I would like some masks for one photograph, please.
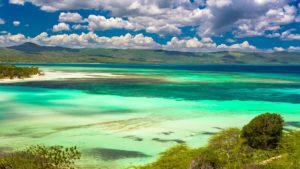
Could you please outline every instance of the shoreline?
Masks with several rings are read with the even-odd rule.
[[[42,80],[42,76],[46,76],[44,75],[34,75],[28,78],[21,78],[7,79],[8,78],[4,79],[0,79],[0,84],[4,84],[15,83],[23,82],[32,81]]]
[[[44,69],[46,70],[42,70],[42,75],[35,75],[28,78],[24,78],[18,79],[20,78],[8,79],[0,79],[0,84],[20,83],[22,82],[41,81],[59,80],[76,79],[87,78],[85,79],[98,78],[111,78],[120,77],[124,75],[120,75],[109,73],[93,73],[71,72],[54,70],[50,70]]]

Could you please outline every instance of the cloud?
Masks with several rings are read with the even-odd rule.
[[[13,25],[15,26],[19,26],[21,24],[20,21],[13,21]]]
[[[69,31],[70,29],[70,28],[69,24],[64,23],[60,23],[58,24],[53,26],[52,32],[53,31],[54,32]]]
[[[68,34],[54,35],[50,36],[46,33],[45,32],[29,40],[31,41],[42,45],[61,46],[76,48],[88,47],[92,47],[117,48],[124,49],[131,48],[152,49],[159,48],[160,45],[154,41],[151,37],[147,37],[141,34],[135,35],[128,34],[121,36],[114,36],[110,38],[106,37],[99,36],[92,32],[88,33],[76,34]]]
[[[275,52],[281,52],[285,51],[285,49],[281,47],[275,47],[273,48]]]
[[[109,37],[99,36],[93,32],[77,34],[68,34],[50,35],[46,32],[42,32],[42,33],[34,37],[25,37],[24,35],[20,34],[13,35],[9,33],[4,35],[0,35],[0,46],[10,46],[24,43],[25,42],[31,42],[36,43],[41,45],[52,46],[60,46],[74,48],[106,48],[129,49],[160,49],[176,51],[200,52],[213,51],[257,51],[257,49],[246,41],[240,44],[235,44],[228,46],[224,44],[217,45],[211,38],[203,38],[200,40],[197,38],[183,39],[179,39],[176,37],[174,37],[168,42],[164,45],[157,43],[153,38],[146,36],[142,34],[133,35],[128,33],[124,35],[118,36]]]
[[[254,36],[263,36],[270,37],[274,35],[278,35],[278,32],[283,24],[284,25],[291,23],[295,21],[295,17],[297,13],[297,9],[293,6],[286,5],[282,7],[269,9],[266,13],[266,14],[256,19],[240,21],[238,24],[238,29],[235,34],[239,37]],[[271,34],[266,33],[267,31],[272,32]]]
[[[287,50],[291,52],[300,52],[300,46],[290,46]]]
[[[266,36],[267,32],[271,32],[276,33],[280,29],[282,25],[289,24],[296,21],[297,9],[294,5],[289,5],[288,0],[227,0],[223,1],[213,0],[207,0],[205,8],[211,13],[212,17],[207,19],[202,20],[201,24],[199,26],[199,32],[198,32],[200,36],[218,36],[230,31],[233,31],[233,34],[237,37],[262,36]]]
[[[202,52],[221,51],[257,51],[256,47],[251,45],[246,41],[240,44],[234,44],[229,46],[224,44],[217,45],[212,39],[208,38],[203,38],[200,40],[196,38],[186,39],[179,40],[178,38],[174,37],[167,44],[163,46],[164,49],[169,50],[195,52]]]
[[[158,26],[159,27],[154,26],[150,26],[146,28],[146,32],[159,34],[159,35],[163,36],[164,35],[177,35],[181,34],[181,30],[178,28],[176,26],[167,24],[168,25],[160,26],[162,27]]]
[[[232,43],[236,42],[236,40],[231,38],[227,38],[226,41],[230,43]]]
[[[280,38],[284,40],[300,40],[300,34],[295,34],[291,33],[295,30],[294,29],[291,29],[287,30],[281,33],[281,34]]]
[[[231,5],[232,3],[232,1],[230,0],[207,0],[207,6],[214,6],[218,8],[220,8]]]
[[[89,29],[88,28],[88,26],[79,24],[76,24],[72,26],[72,29],[77,30]]]
[[[5,24],[5,20],[4,20],[0,18],[0,25],[1,25]]]
[[[8,32],[6,31],[0,31],[0,34],[8,34]]]
[[[14,4],[20,5],[24,5],[25,1],[23,0],[9,0],[9,3]]]
[[[111,48],[126,49],[130,48],[145,49],[159,49],[161,46],[157,43],[150,37],[145,36],[141,34],[134,35],[128,34],[120,36],[107,37],[99,36],[92,32],[79,34],[70,34],[50,35],[45,32],[43,32],[35,37],[29,38],[31,37],[26,37],[22,34],[13,35],[9,33],[4,35],[0,35],[0,46],[3,47],[21,44],[27,42],[31,42],[36,43],[41,45],[54,46],[61,46],[73,48],[80,48],[87,47],[94,48],[98,47],[103,48]]]
[[[192,2],[188,0],[172,0],[168,1],[154,0],[150,1],[144,0],[134,0],[136,1],[128,0],[117,1],[97,0],[82,1],[74,0],[59,0],[55,1],[35,0],[10,0],[10,3],[15,4],[23,4],[26,2],[32,3],[32,4],[41,8],[41,10],[50,12],[62,10],[90,9],[99,10],[108,10],[112,12],[114,16],[118,16],[134,14],[160,14],[163,10],[168,8],[170,9],[180,7],[189,8],[193,6],[198,6],[199,0]]]
[[[135,24],[121,18],[106,18],[103,16],[89,15],[89,17],[84,21],[88,22],[88,29],[93,31],[96,30],[106,30],[114,28],[122,29],[135,30],[141,29],[141,27],[137,24]]]
[[[154,0],[150,1],[146,0],[134,0],[136,1],[128,0],[116,1],[98,0],[88,1],[66,0],[53,1],[33,0],[23,0],[22,2],[28,2],[39,7],[43,10],[50,12],[64,10],[88,9],[109,11],[110,15],[110,19],[103,16],[90,15],[86,20],[89,22],[89,30],[104,30],[110,28],[122,28],[130,30],[138,30],[143,29],[151,33],[156,33],[162,35],[170,34],[177,35],[181,33],[180,28],[186,26],[197,26],[200,22],[199,18],[201,17],[205,18],[206,15],[209,15],[209,11],[204,9],[199,9],[200,0],[196,0],[192,1],[188,0],[172,0],[168,1]],[[66,22],[70,19],[62,19],[61,17],[62,22]],[[16,3],[16,2],[11,1],[11,3]],[[17,4],[22,4],[19,1]]]
[[[217,47],[217,45],[211,41],[206,42],[198,40],[197,38],[185,39],[183,39],[181,40],[176,37],[173,37],[167,44],[162,47],[167,50],[182,51],[194,51],[194,52],[203,50],[204,51],[208,51]]]
[[[9,33],[8,34],[2,35],[0,35],[0,46],[10,46],[26,42],[27,39],[26,38],[23,34],[19,34],[13,35]]]
[[[83,18],[82,17],[79,13],[75,13],[67,12],[68,13],[63,12],[61,14],[60,12],[59,18],[59,22],[69,22],[78,23],[83,22]]]
[[[145,30],[146,32],[158,34],[162,36],[167,35],[179,35],[183,27],[191,26],[197,28],[199,37],[205,37],[218,36],[230,31],[234,31],[233,33],[236,37],[255,36],[270,36],[270,32],[276,34],[282,26],[300,20],[298,14],[297,7],[290,4],[290,0],[199,0],[169,0],[165,1],[159,0],[122,0],[118,1],[100,0],[90,0],[86,1],[70,0],[47,1],[43,0],[10,0],[10,3],[19,4],[23,4],[27,2],[39,7],[42,10],[50,12],[59,11],[84,9],[93,10],[101,10],[109,12],[109,18],[102,16],[92,15],[85,19],[89,24],[89,30],[105,30],[110,28],[114,28],[132,30]],[[77,13],[66,13],[62,12],[60,16],[60,22],[74,22],[78,23],[82,22],[82,17]]]
[[[222,50],[237,51],[253,51],[257,50],[255,46],[251,45],[250,45],[248,41],[244,41],[243,43],[239,44],[235,44],[228,46],[224,44],[218,45],[217,48]]]

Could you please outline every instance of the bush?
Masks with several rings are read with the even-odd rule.
[[[247,144],[251,147],[257,149],[273,149],[277,147],[282,135],[283,125],[284,122],[281,116],[278,114],[265,113],[265,114],[260,115],[251,120],[249,124],[245,125],[242,130],[242,137],[245,138]]]
[[[12,79],[17,78],[21,79],[24,78],[28,78],[34,75],[41,75],[42,73],[39,69],[38,67],[19,67],[12,65],[1,65],[0,63],[0,79]]]
[[[201,153],[201,155],[193,160],[192,161],[190,165],[189,169],[212,169],[221,168],[221,162],[218,157],[218,156],[215,151],[211,151],[208,147],[207,149],[204,149]]]
[[[192,149],[187,146],[183,144],[180,144],[175,146],[160,154],[160,156],[157,161],[154,162],[146,165],[145,166],[141,166],[133,167],[135,169],[187,169],[190,165],[193,159],[199,157],[202,152],[200,149]]]
[[[238,168],[240,167],[232,166],[234,164],[238,164],[238,163],[241,158],[245,154],[243,154],[244,149],[242,148],[243,144],[242,145],[243,141],[240,137],[240,129],[236,128],[228,128],[230,129],[225,129],[221,131],[215,135],[209,140],[209,144],[208,147],[210,151],[214,151],[218,156],[218,157],[222,162],[223,160],[223,165],[224,165],[229,168]],[[240,165],[242,162],[239,163]]]
[[[63,146],[53,146],[49,147],[43,146],[37,145],[39,146],[32,146],[25,150],[12,153],[4,155],[3,157],[0,157],[0,169],[72,169],[74,164],[75,160],[79,159],[81,155],[79,151],[78,151],[76,147],[66,148],[61,147]]]

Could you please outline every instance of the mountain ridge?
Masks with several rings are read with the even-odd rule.
[[[16,50],[25,52],[34,53],[38,52],[55,51],[62,51],[73,52],[77,52],[80,50],[76,49],[69,48],[57,46],[44,46],[40,45],[30,42],[25,42],[25,43],[18,45],[7,47],[7,48]]]
[[[42,46],[28,42],[23,44],[6,48],[0,48],[0,62],[11,63],[86,63],[120,63],[143,64],[300,64],[300,52],[276,52],[272,53],[254,52],[222,51],[214,52],[194,52],[170,51],[154,49],[121,49],[99,48],[89,48],[75,49],[56,46],[53,47],[49,46]]]

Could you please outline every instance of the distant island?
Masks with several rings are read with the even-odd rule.
[[[119,63],[142,64],[300,64],[300,52],[275,52],[271,53],[257,52],[232,52],[228,51],[220,52],[206,52],[198,53],[160,50],[138,49],[118,49],[96,48],[91,48],[75,49],[60,47],[46,46],[42,46],[28,42],[20,45],[4,48],[0,48],[0,62],[5,63]]]
[[[12,79],[19,78],[17,79],[29,78],[34,75],[40,75],[42,74],[38,67],[19,67],[12,65],[0,65],[0,79]]]

